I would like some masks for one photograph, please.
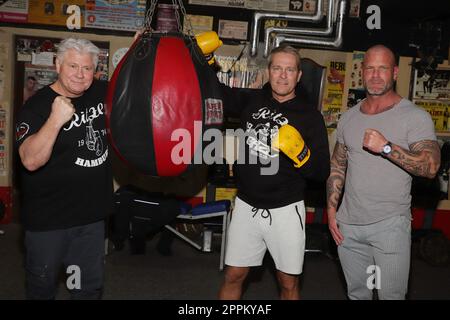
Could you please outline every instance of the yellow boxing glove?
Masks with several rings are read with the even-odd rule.
[[[213,64],[214,63],[214,59],[213,52],[223,44],[221,40],[219,38],[216,32],[212,31],[208,31],[199,34],[195,36],[198,45],[205,57],[209,64]]]
[[[302,137],[299,131],[290,125],[287,124],[280,127],[278,132],[272,141],[272,148],[282,151],[286,155],[295,162],[294,167],[299,168],[303,165],[309,160],[310,156],[310,151]]]

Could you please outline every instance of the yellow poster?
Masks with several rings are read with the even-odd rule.
[[[29,0],[28,22],[31,23],[65,26],[67,25],[67,19],[72,15],[67,13],[67,8],[71,5],[78,5],[80,8],[81,18],[80,20],[81,24],[80,28],[84,26],[84,14],[85,0],[53,0],[49,1],[33,0]]]
[[[342,109],[342,101],[344,88],[345,72],[345,62],[334,61],[330,61],[327,70],[327,82],[326,80],[324,99],[322,108],[322,112],[327,128],[336,128]]]
[[[450,106],[450,102],[446,102],[429,100],[415,100],[415,104],[423,108],[430,114],[435,125],[435,131],[446,131],[450,129],[449,120]]]

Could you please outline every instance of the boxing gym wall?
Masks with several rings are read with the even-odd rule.
[[[405,24],[407,14],[401,14],[402,24],[397,22],[396,29],[402,29],[400,33],[391,34],[384,29],[380,30],[367,30],[366,23],[368,15],[365,11],[369,4],[379,5],[385,15],[387,7],[379,1],[370,1],[362,0],[361,5],[361,14],[359,18],[346,20],[343,45],[342,49],[300,49],[301,55],[306,58],[310,58],[319,64],[327,67],[327,75],[331,78],[330,69],[334,66],[344,66],[340,73],[344,80],[337,85],[329,82],[328,93],[333,94],[332,85],[341,86],[342,94],[338,112],[330,112],[335,107],[332,102],[327,106],[329,110],[322,109],[323,114],[328,111],[329,122],[336,121],[336,114],[345,110],[349,102],[349,94],[354,88],[352,74],[352,68],[356,61],[359,53],[352,50],[361,50],[370,44],[382,41],[392,46],[401,55],[411,53],[404,49],[404,44],[408,37],[410,23]],[[4,114],[4,158],[3,175],[0,171],[0,196],[6,199],[13,197],[12,165],[12,114],[14,103],[14,87],[15,79],[13,63],[16,59],[14,40],[16,36],[34,36],[54,38],[62,38],[73,36],[74,32],[56,31],[42,29],[7,27],[0,27],[0,38],[2,45],[0,49],[0,62],[3,74],[3,94],[0,100]],[[202,168],[192,170],[187,176],[164,178],[153,178],[131,171],[118,161],[114,161],[114,170],[116,187],[130,183],[151,191],[160,191],[179,194],[188,197],[192,196],[205,197],[205,184],[207,172]],[[250,28],[253,11],[221,7],[189,5],[185,6],[189,14],[200,14],[214,16],[213,29],[218,30],[218,18],[236,20],[245,20]],[[113,58],[130,46],[133,37],[121,36],[115,36],[113,30],[106,34],[104,30],[102,34],[82,33],[83,37],[95,41],[109,42],[109,77],[113,71]],[[399,61],[400,65],[399,77],[397,83],[397,92],[404,97],[409,97],[411,84],[414,80],[411,71],[412,58],[401,56]],[[228,40],[227,44],[217,50],[216,55],[226,57],[236,60],[240,53],[239,41],[232,41]],[[439,205],[441,209],[450,210],[450,201],[441,201]],[[332,150],[335,141],[334,132],[330,126],[330,149]],[[448,61],[444,61],[437,67],[443,69],[448,68]],[[233,140],[228,139],[228,149],[236,148]],[[391,11],[397,10],[399,5],[389,2],[389,6],[395,7]],[[447,132],[439,132],[439,136],[446,138]],[[392,23],[384,20],[383,28]],[[412,5],[403,12],[410,12]],[[261,64],[259,68],[263,69],[265,65]]]

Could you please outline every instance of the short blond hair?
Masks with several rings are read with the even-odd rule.
[[[294,55],[296,59],[297,67],[298,70],[301,70],[301,57],[298,50],[291,46],[287,45],[281,45],[281,46],[274,48],[270,53],[268,57],[268,67],[269,69],[272,63],[273,55],[277,53],[285,53]]]

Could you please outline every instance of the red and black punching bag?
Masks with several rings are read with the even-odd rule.
[[[215,72],[211,69],[196,42],[195,38],[179,33],[164,33],[150,32],[142,35],[136,40],[116,68],[110,82],[106,100],[107,106],[106,110],[108,132],[113,148],[123,161],[142,173],[157,176],[176,176],[181,174],[193,165],[194,154],[201,152],[204,146],[202,139],[203,132],[209,128],[221,126],[223,119],[223,107],[220,89]],[[173,158],[173,151],[181,140],[172,141],[172,134],[178,129],[182,133],[190,133],[190,146],[189,155],[193,161],[180,163],[179,160]]]

